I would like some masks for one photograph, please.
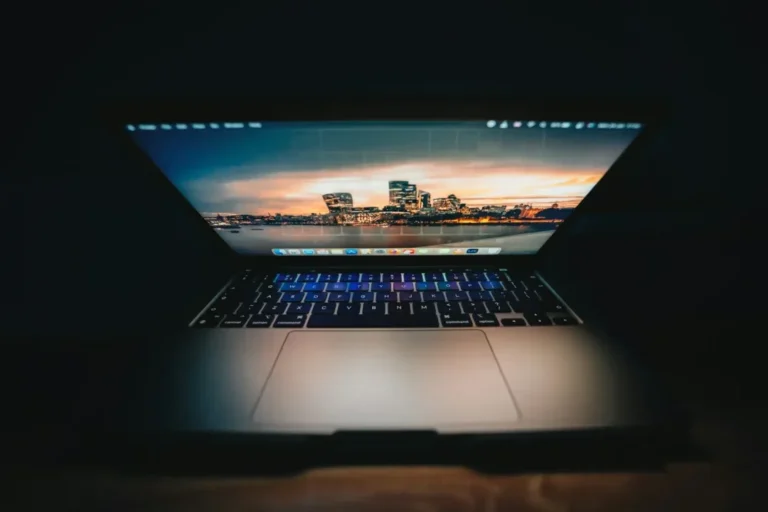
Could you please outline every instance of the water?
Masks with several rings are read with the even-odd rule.
[[[386,228],[374,226],[261,226],[255,231],[252,226],[242,226],[239,233],[232,233],[225,230],[216,231],[237,251],[246,254],[262,254],[276,248],[359,248],[363,247],[380,248],[415,248],[429,246],[468,246],[474,243],[487,247],[502,247],[505,253],[510,251],[529,252],[535,251],[553,231],[553,224],[529,225],[515,225],[511,224],[493,225],[469,225],[427,226],[393,226]]]

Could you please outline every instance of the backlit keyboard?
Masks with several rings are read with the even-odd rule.
[[[235,278],[193,323],[194,327],[251,328],[418,328],[500,327],[574,325],[578,322],[535,274],[521,274],[498,270],[457,270],[411,271],[318,272],[265,274],[247,270]]]

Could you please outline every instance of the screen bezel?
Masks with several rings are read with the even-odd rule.
[[[589,210],[590,198],[598,187],[605,186],[606,178],[641,152],[663,116],[665,102],[659,99],[638,101],[595,99],[570,100],[547,98],[532,99],[488,98],[483,99],[403,97],[347,97],[275,98],[260,101],[252,99],[203,100],[150,100],[126,101],[106,106],[102,113],[110,131],[114,132],[126,157],[134,158],[137,165],[148,171],[158,186],[171,187],[180,199],[179,207],[186,209],[191,221],[205,225],[211,236],[244,265],[314,268],[345,267],[415,267],[468,268],[508,266],[529,267],[552,247],[561,232],[578,216]],[[126,124],[212,122],[225,120],[238,121],[352,121],[378,120],[387,121],[453,121],[487,119],[534,119],[540,121],[553,121],[587,119],[597,121],[638,122],[644,125],[637,137],[624,151],[577,207],[535,254],[507,254],[480,256],[453,255],[435,256],[308,256],[242,255],[229,246],[208,224],[187,199],[132,139],[124,128]]]

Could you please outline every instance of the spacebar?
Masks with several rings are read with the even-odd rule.
[[[399,315],[310,315],[307,326],[309,328],[398,328],[409,327],[407,328],[439,327],[438,317],[433,313],[425,314]]]

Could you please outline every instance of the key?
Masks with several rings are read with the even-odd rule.
[[[399,292],[399,296],[400,302],[421,302],[421,294],[418,292]]]
[[[300,273],[297,280],[299,282],[316,282],[318,277],[318,273]]]
[[[461,288],[459,288],[463,291],[478,291],[482,289],[479,282],[467,281],[468,282],[464,282],[460,283]]]
[[[420,273],[405,273],[403,277],[403,281],[408,282],[413,282],[422,281],[422,274]]]
[[[260,285],[258,291],[263,294],[267,294],[272,293],[279,290],[280,284],[272,282],[265,282]]]
[[[413,291],[415,288],[414,283],[410,282],[394,282],[393,285],[393,290],[396,291]]]
[[[330,302],[348,302],[350,298],[350,294],[348,293],[331,293],[328,300]]]
[[[493,290],[491,293],[496,301],[501,301],[512,300],[516,300],[516,297],[512,291],[497,290]]]
[[[257,302],[264,303],[274,303],[279,301],[281,293],[277,292],[272,292],[267,294],[260,294],[257,298]]]
[[[485,274],[486,273],[480,272],[467,272],[466,274],[468,281],[475,282],[487,281],[488,279]]]
[[[472,291],[468,293],[469,297],[471,301],[489,301],[493,299],[491,292],[487,291]]]
[[[219,312],[223,312],[230,313],[236,309],[240,302],[239,298],[231,297],[227,295],[222,295],[214,302],[213,306],[219,307]]]
[[[340,281],[343,282],[358,282],[359,280],[360,274],[358,273],[342,273]]]
[[[372,291],[391,291],[391,287],[392,287],[391,283],[387,282],[379,282],[377,283],[373,283],[372,287]]]
[[[503,289],[503,288],[500,282],[496,281],[485,281],[480,283],[483,289],[486,290],[494,290]]]
[[[455,291],[459,290],[459,283],[457,282],[438,282],[437,285],[437,289],[440,291]]]
[[[364,282],[380,282],[381,277],[381,273],[363,273],[361,276],[361,281]]]
[[[443,273],[433,272],[431,273],[426,273],[425,276],[425,281],[430,282],[435,282],[444,281],[445,279]]]
[[[397,313],[404,314],[402,313],[410,314],[411,310],[409,303],[390,303],[388,310],[389,314],[399,314]]]
[[[431,303],[415,303],[417,304],[413,304],[414,312],[414,313],[421,312],[429,312],[433,313],[435,312],[434,305]]]
[[[469,315],[460,313],[448,313],[446,314],[441,314],[440,319],[443,327],[472,327],[473,325],[470,319]]]
[[[362,315],[384,315],[386,312],[386,305],[383,303],[363,303]]]
[[[266,314],[279,315],[283,313],[287,307],[286,303],[267,303],[264,307],[259,313],[263,315]]]
[[[301,292],[295,292],[291,293],[284,293],[281,298],[281,302],[299,302],[303,301],[305,294]]]
[[[397,293],[393,292],[376,292],[376,302],[397,302]]]
[[[224,314],[218,313],[213,314],[204,314],[194,323],[194,327],[202,328],[209,327],[216,327],[223,318],[224,318]]]
[[[484,304],[487,308],[489,312],[494,313],[511,312],[512,310],[506,302],[496,301],[492,301],[488,302],[484,302]]]
[[[525,313],[524,316],[528,323],[532,326],[545,326],[552,325],[552,321],[543,313]]]
[[[372,292],[353,292],[351,298],[352,302],[369,302],[373,301],[374,295]]]
[[[438,302],[437,305],[439,313],[454,314],[461,313],[461,311],[459,303],[445,302]]]
[[[232,328],[237,327],[243,327],[246,323],[248,319],[248,315],[244,314],[239,315],[227,315],[224,319],[219,326],[222,327]]]
[[[450,273],[446,273],[446,279],[449,281],[466,281],[466,278],[463,273],[459,272],[448,272]]]
[[[340,283],[329,283],[326,288],[326,291],[331,292],[343,292],[347,290],[347,285],[348,284],[339,282]]]
[[[319,303],[314,306],[312,311],[312,315],[335,314],[336,307],[336,303]]]
[[[432,282],[419,282],[415,283],[416,287],[416,291],[436,291],[437,289],[436,283]]]
[[[289,304],[287,309],[285,313],[288,314],[309,314],[312,307],[312,303],[308,303],[293,303]]]
[[[243,304],[238,311],[238,314],[247,314],[252,315],[259,314],[261,310],[265,303],[251,303],[249,304]]]
[[[280,286],[279,291],[284,292],[290,292],[301,291],[304,284],[297,282],[296,283],[290,282],[283,282]]]
[[[251,328],[264,328],[269,327],[274,319],[274,315],[253,315],[246,325],[246,327]]]
[[[499,281],[503,278],[502,277],[501,273],[496,271],[492,271],[490,272],[486,272],[487,280],[490,281]]]
[[[475,323],[478,327],[499,326],[499,323],[495,315],[487,313],[473,313],[472,316]]]
[[[361,310],[361,303],[344,303],[339,305],[337,311],[337,315],[359,315]]]
[[[306,321],[307,315],[281,315],[276,318],[273,327],[278,328],[292,328],[303,327]]]
[[[571,317],[557,317],[552,319],[555,325],[578,325],[578,323],[575,318]]]
[[[354,291],[370,291],[370,283],[354,282],[348,285],[347,291],[353,292]]]
[[[487,310],[482,302],[462,302],[461,305],[464,313],[487,313]]]
[[[233,303],[220,306],[215,304],[208,309],[205,313],[216,314],[230,314],[237,310],[240,303]]]
[[[446,300],[443,292],[426,292],[424,293],[423,294],[423,300],[426,302],[444,301]]]
[[[308,283],[304,285],[303,291],[308,292],[320,292],[324,291],[324,287],[327,285],[323,283]]]
[[[297,276],[296,274],[288,273],[280,273],[275,276],[274,282],[295,282]]]
[[[458,291],[454,292],[446,292],[446,296],[449,301],[464,301],[468,300],[467,292],[463,292]]]
[[[338,274],[332,273],[321,273],[318,278],[318,282],[324,283],[328,283],[335,282],[338,280]]]
[[[382,282],[401,282],[402,280],[402,274],[400,273],[386,273],[386,272],[382,274]]]
[[[307,327],[310,328],[394,328],[398,327],[405,328],[434,328],[439,327],[437,316],[432,313],[419,314],[410,315],[403,314],[391,315],[348,315],[342,316],[314,315],[310,317]]]
[[[504,318],[500,321],[503,326],[525,326],[527,325],[524,319],[522,318]]]

